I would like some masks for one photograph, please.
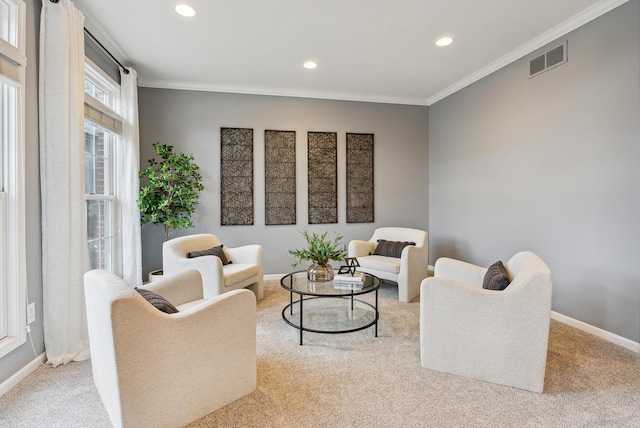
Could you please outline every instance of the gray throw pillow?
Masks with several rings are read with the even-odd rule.
[[[484,277],[483,282],[483,289],[496,290],[500,291],[505,289],[510,283],[509,277],[505,267],[501,261],[498,261],[489,267]]]
[[[402,250],[407,246],[411,245],[416,246],[415,242],[410,242],[406,241],[402,242],[398,241],[389,241],[381,239],[377,241],[377,245],[373,254],[378,255],[397,258],[401,258]]]
[[[137,288],[136,286],[135,290],[153,306],[157,309],[168,314],[179,313],[178,309],[167,300],[163,297],[155,293],[145,289]]]
[[[187,258],[194,258],[203,256],[212,255],[219,257],[221,260],[223,265],[226,265],[232,263],[230,260],[228,260],[224,251],[222,248],[223,244],[218,245],[220,246],[215,246],[209,249],[204,250],[187,252]]]

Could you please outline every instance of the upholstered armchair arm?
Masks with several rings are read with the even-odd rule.
[[[451,352],[471,364],[475,355],[464,356],[454,349],[464,342],[474,343],[477,349],[479,340],[486,340],[489,336],[495,339],[504,336],[513,336],[513,325],[519,325],[517,319],[521,313],[522,309],[507,289],[503,291],[486,290],[472,285],[447,278],[435,277],[430,277],[423,280],[421,284],[420,297],[421,337],[427,338],[426,343],[442,353],[445,348],[451,348]],[[479,345],[485,352],[490,352],[496,343],[487,340],[486,345]],[[521,336],[526,343],[525,332],[516,332],[515,336]],[[456,339],[452,340],[453,335]]]
[[[376,243],[371,241],[353,240],[349,242],[348,249],[348,257],[356,257],[367,256],[371,253],[373,253],[375,249]]]
[[[404,248],[401,255],[400,268],[398,283],[404,283],[408,285],[399,289],[399,301],[407,303],[414,299],[420,293],[420,285],[422,280],[427,277],[428,263],[428,247],[424,246],[410,246]]]
[[[434,277],[445,278],[475,286],[482,286],[484,277],[487,271],[487,268],[482,267],[458,260],[443,257],[436,260],[434,271]]]
[[[205,301],[201,304],[179,313],[170,315],[160,312],[142,299],[125,299],[112,302],[113,338],[119,387],[118,394],[126,401],[125,406],[136,406],[129,412],[134,420],[125,421],[125,426],[140,426],[151,421],[168,420],[178,420],[183,409],[173,403],[174,394],[158,394],[158,391],[169,389],[176,391],[200,391],[196,396],[206,396],[206,402],[195,403],[215,410],[228,402],[230,397],[251,393],[256,387],[256,301],[253,293],[247,290],[235,290]]]
[[[189,302],[202,299],[204,297],[203,292],[203,288],[201,275],[196,269],[187,271],[172,275],[163,276],[163,278],[148,284],[145,284],[143,288],[160,295],[176,306]]]
[[[178,260],[178,264],[180,270],[195,269],[200,272],[202,278],[203,296],[208,299],[223,293],[225,285],[223,267],[221,260],[216,256],[211,255],[209,256],[205,256],[193,258],[182,258]]]
[[[249,245],[231,248],[224,246],[230,259],[233,263],[252,264],[263,265],[263,251],[262,246],[257,244]]]

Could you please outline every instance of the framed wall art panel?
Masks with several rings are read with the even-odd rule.
[[[296,131],[265,130],[265,225],[279,225],[296,224]]]
[[[374,134],[346,133],[346,148],[347,152],[346,161],[346,199],[347,223],[363,223],[374,222]]]
[[[221,128],[221,225],[253,225],[253,129],[243,128]]]
[[[337,206],[337,132],[308,132],[308,220],[309,224],[337,223],[338,219]]]

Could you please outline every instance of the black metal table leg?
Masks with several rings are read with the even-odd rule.
[[[375,337],[378,337],[378,321],[379,317],[378,306],[378,289],[376,289],[375,292],[375,309],[376,313],[375,332]]]
[[[300,344],[302,347],[303,343],[303,295],[300,295],[300,300],[299,298],[300,304]]]

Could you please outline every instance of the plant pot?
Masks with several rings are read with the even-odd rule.
[[[307,276],[310,281],[320,282],[327,281],[331,281],[334,277],[334,271],[332,266],[327,262],[324,263],[320,262],[314,261],[312,265],[307,269]]]
[[[150,272],[149,273],[148,279],[150,283],[163,278],[163,271],[162,269],[158,269]]]

